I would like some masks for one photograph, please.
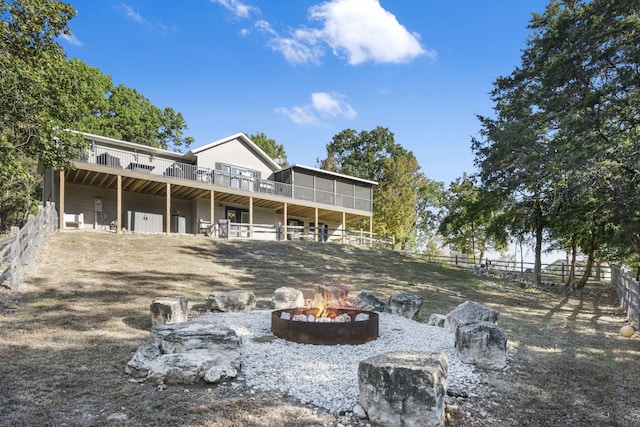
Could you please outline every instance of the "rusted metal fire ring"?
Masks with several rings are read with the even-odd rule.
[[[275,336],[294,342],[307,344],[328,345],[348,344],[352,345],[365,343],[379,337],[379,316],[376,312],[342,308],[335,309],[338,315],[346,313],[353,319],[349,322],[313,322],[297,321],[281,318],[282,312],[300,312],[299,308],[272,311],[271,330]],[[370,319],[355,321],[355,316],[360,313],[367,314]],[[315,314],[315,309],[303,309],[308,314]]]

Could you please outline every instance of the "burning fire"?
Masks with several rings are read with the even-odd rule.
[[[312,322],[343,322],[352,320],[349,314],[342,312],[338,309],[351,308],[352,304],[346,300],[348,291],[342,286],[334,285],[332,286],[323,286],[320,291],[315,294],[314,298],[306,301],[305,307],[298,308],[291,313],[291,320],[307,321]]]

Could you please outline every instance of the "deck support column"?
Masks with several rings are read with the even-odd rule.
[[[170,229],[171,223],[171,184],[167,182],[166,187],[166,222],[165,220],[166,226],[166,234],[169,235],[171,231]]]
[[[116,227],[116,231],[118,234],[122,233],[123,224],[122,219],[122,176],[117,174],[117,207],[116,220],[117,222]]]
[[[288,211],[288,205],[285,201],[284,203],[283,212],[283,236],[284,240],[287,240],[288,236],[287,232],[288,216],[287,209]]]
[[[210,220],[209,224],[210,224],[209,234],[212,235],[214,229],[215,219],[215,192],[214,190],[210,190]]]
[[[315,208],[315,216],[314,221],[315,219],[314,236],[314,241],[318,241],[318,226],[319,228],[318,219],[318,208]]]
[[[249,234],[248,238],[253,239],[253,222],[254,224],[253,215],[253,198],[251,195],[249,198]]]
[[[64,201],[65,197],[65,173],[63,169],[59,169],[59,199],[60,197],[59,204],[59,229],[62,230],[65,228],[65,222],[64,215],[65,205]]]
[[[342,242],[343,244],[346,243],[346,212],[343,211],[342,214]]]

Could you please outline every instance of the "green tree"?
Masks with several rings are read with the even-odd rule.
[[[161,111],[134,90],[122,86],[114,87],[111,78],[77,60],[67,60],[63,48],[55,41],[63,34],[70,35],[68,21],[76,14],[72,6],[57,0],[0,0],[0,165],[0,198],[3,204],[0,210],[0,233],[13,225],[22,225],[28,214],[32,212],[39,197],[36,169],[38,164],[56,168],[73,168],[71,161],[86,144],[80,136],[68,133],[68,129],[91,132],[164,148],[180,149],[189,145],[194,139],[182,135],[187,126],[182,115],[169,108]]]
[[[420,167],[414,155],[395,142],[393,133],[386,128],[378,127],[374,130],[357,132],[351,129],[344,130],[333,137],[332,142],[326,146],[327,155],[325,159],[319,160],[320,168],[378,182],[374,188],[373,229],[376,233],[396,236],[397,241],[403,249],[415,245],[419,227],[426,227],[429,223],[426,219],[422,221],[420,215],[432,201],[422,198],[431,196],[433,187],[420,171]]]
[[[477,186],[472,177],[465,175],[451,184],[443,203],[443,217],[440,223],[439,232],[444,237],[445,243],[454,249],[466,254],[470,254],[474,264],[482,261],[488,249],[504,250],[507,245],[508,237],[501,219],[502,199],[496,196],[483,187]]]
[[[255,134],[249,135],[249,138],[265,152],[269,157],[273,159],[282,167],[287,167],[287,159],[284,147],[282,144],[277,144],[277,142],[273,139],[268,138],[263,132],[259,132]]]
[[[543,15],[534,15],[530,25],[532,31],[520,65],[509,76],[500,78],[494,83],[495,119],[482,118],[484,141],[474,141],[474,148],[484,183],[515,191],[519,182],[526,183],[520,199],[538,211],[532,224],[538,224],[536,235],[543,235],[539,226],[546,228],[555,239],[577,247],[586,252],[591,262],[597,248],[611,247],[619,242],[619,233],[610,230],[624,229],[636,252],[640,253],[640,170],[637,166],[640,159],[640,88],[640,59],[637,48],[640,44],[640,2],[628,0],[557,1],[552,0]]]
[[[75,110],[64,103],[59,89],[55,84],[58,80],[58,71],[65,63],[64,51],[54,40],[62,34],[69,34],[67,22],[76,13],[71,6],[58,1],[29,0],[0,1],[0,165],[0,189],[3,205],[0,221],[0,232],[4,232],[12,225],[21,225],[33,208],[32,198],[37,191],[36,180],[33,176],[37,162],[57,167],[68,166],[68,161],[84,143],[78,138],[65,138],[64,129],[74,115]]]

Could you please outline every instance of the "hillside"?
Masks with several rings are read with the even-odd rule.
[[[417,293],[425,299],[417,320],[425,320],[433,313],[446,313],[465,300],[479,301],[501,312],[500,325],[510,336],[510,363],[505,372],[485,372],[482,388],[457,401],[461,409],[449,425],[482,426],[541,425],[640,425],[640,367],[637,363],[639,338],[621,339],[617,330],[626,323],[609,286],[569,294],[563,289],[522,288],[516,284],[476,276],[467,271],[424,262],[398,252],[311,242],[254,242],[213,240],[202,237],[71,232],[53,234],[20,294],[0,290],[0,333],[4,341],[0,349],[0,376],[4,381],[0,394],[0,425],[111,425],[269,426],[349,425],[349,417],[335,417],[275,394],[252,393],[236,383],[217,386],[171,386],[165,390],[130,382],[123,369],[134,350],[148,339],[150,324],[149,305],[155,296],[185,295],[196,309],[214,290],[249,289],[265,304],[278,286],[294,286],[309,295],[317,284],[340,283],[349,287],[351,298],[365,289],[385,298],[394,293]],[[114,414],[126,414],[126,421],[119,420]]]

